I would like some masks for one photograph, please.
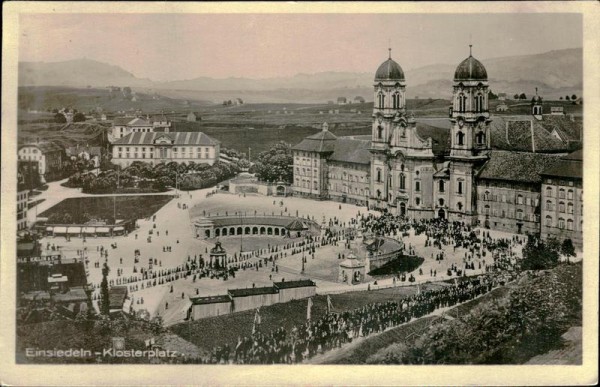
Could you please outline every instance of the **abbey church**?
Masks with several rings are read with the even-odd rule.
[[[543,99],[537,95],[531,100],[531,115],[491,117],[488,103],[489,85],[486,67],[471,54],[458,65],[454,73],[452,100],[447,123],[441,127],[418,121],[406,108],[406,79],[401,66],[390,57],[377,68],[374,80],[374,105],[372,117],[372,132],[370,136],[336,137],[323,123],[323,130],[294,146],[294,194],[299,196],[353,203],[415,219],[439,218],[518,233],[535,233],[562,239],[570,238],[576,245],[582,241],[582,152],[573,150],[565,140],[582,142],[582,126],[567,117],[557,117],[543,114]]]

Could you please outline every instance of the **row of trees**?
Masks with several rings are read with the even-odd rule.
[[[514,100],[525,100],[528,98],[527,97],[525,93],[521,93],[521,94],[516,93],[513,97]],[[566,95],[564,98],[564,99],[568,101],[571,100],[575,101],[577,99],[577,95],[575,94],[570,95],[572,96]],[[563,100],[563,99],[562,95],[560,98],[559,96],[559,100]]]
[[[397,344],[370,358],[368,363],[407,364],[521,364],[537,354],[543,353],[560,345],[561,335],[571,326],[581,324],[582,301],[582,264],[562,265],[551,271],[533,273],[524,279],[504,297],[483,304],[473,309],[470,313],[450,321],[444,321],[431,327],[411,345]]]
[[[108,193],[120,190],[159,191],[164,191],[170,187],[178,186],[182,189],[196,189],[210,187],[225,179],[233,177],[240,169],[235,163],[229,164],[218,162],[211,166],[207,164],[197,164],[192,162],[188,164],[179,164],[175,162],[161,163],[154,165],[137,160],[128,167],[123,169],[116,165],[111,164],[110,168],[97,175],[86,173],[77,172],[70,177],[66,185],[70,187],[80,187],[86,193]]]

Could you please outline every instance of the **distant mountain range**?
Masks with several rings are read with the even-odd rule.
[[[142,79],[119,67],[88,59],[81,59],[61,62],[19,62],[19,86],[58,86],[85,87],[128,86],[145,90],[166,91],[170,90],[187,91],[201,99],[211,99],[217,102],[244,94],[246,102],[322,102],[342,96],[352,99],[359,94],[368,100],[372,100],[373,73],[327,72],[312,74],[300,74],[290,77],[268,78],[264,79],[234,78],[218,79],[206,77],[166,82],[156,82],[149,79]],[[555,98],[569,94],[581,95],[583,88],[583,56],[582,47],[552,51],[540,54],[481,59],[487,70],[491,88],[495,93],[502,92],[510,95],[523,92],[528,95],[533,94],[536,86],[545,98]],[[412,98],[450,98],[453,74],[457,64],[436,64],[405,71],[407,86],[407,97]]]

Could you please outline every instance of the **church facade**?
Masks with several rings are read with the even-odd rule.
[[[403,69],[390,56],[376,71],[374,81],[374,101],[371,136],[336,137],[325,123],[321,132],[308,137],[292,148],[294,159],[294,178],[293,187],[295,195],[324,200],[335,200],[362,205],[415,219],[440,218],[519,233],[539,233],[542,201],[541,173],[558,160],[560,155],[531,152],[492,149],[491,118],[489,110],[489,88],[487,72],[483,64],[471,54],[457,66],[453,80],[452,104],[449,109],[449,129],[442,130],[443,136],[434,139],[428,126],[418,122],[406,109],[406,83]],[[532,115],[541,120],[541,98],[532,100]]]

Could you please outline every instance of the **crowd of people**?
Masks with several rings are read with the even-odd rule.
[[[365,337],[408,322],[434,312],[436,309],[450,307],[473,299],[515,278],[514,271],[501,274],[488,274],[459,281],[452,285],[423,291],[411,296],[392,301],[372,303],[357,309],[335,313],[330,312],[319,318],[294,327],[288,331],[281,327],[269,332],[261,332],[259,327],[255,328],[255,333],[250,336],[240,337],[236,345],[225,345],[214,348],[209,354],[199,358],[190,359],[186,361],[216,364],[274,364],[299,363],[320,353],[339,347],[360,337]]]

